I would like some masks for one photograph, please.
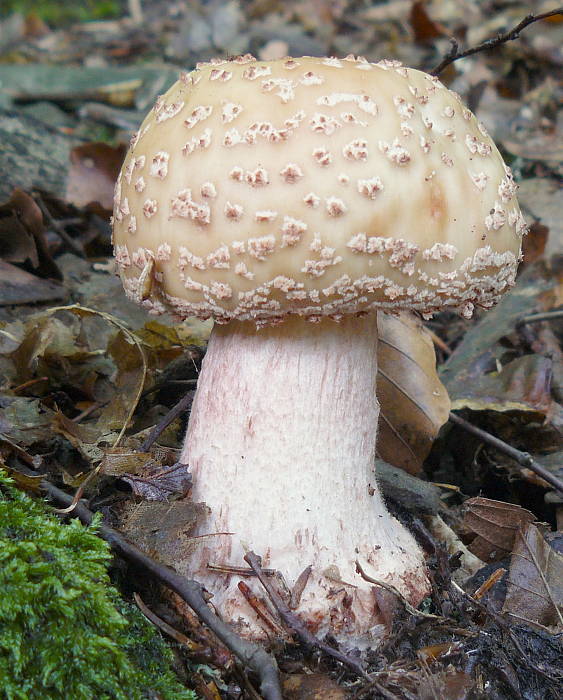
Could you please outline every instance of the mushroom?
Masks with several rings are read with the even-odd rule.
[[[514,195],[517,186],[490,137],[472,113],[437,78],[387,59],[373,64],[362,58],[290,58],[268,62],[244,56],[198,65],[160,97],[134,137],[116,186],[113,224],[115,256],[127,295],[153,314],[171,310],[178,316],[215,320],[198,384],[182,456],[193,476],[193,499],[207,503],[211,512],[196,534],[193,556],[176,564],[180,571],[198,578],[212,594],[212,605],[246,637],[263,640],[275,634],[253,610],[238,588],[244,553],[251,549],[262,556],[263,566],[278,571],[298,613],[312,630],[361,643],[379,635],[382,621],[373,586],[358,573],[356,561],[369,577],[393,585],[415,605],[429,592],[423,554],[412,535],[386,510],[373,469],[379,408],[375,392],[377,365],[377,311],[413,310],[425,316],[449,308],[469,317],[475,306],[491,307],[514,282],[525,224]]]

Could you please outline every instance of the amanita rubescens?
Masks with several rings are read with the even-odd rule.
[[[475,305],[488,308],[513,284],[525,225],[517,203],[513,177],[484,128],[454,94],[434,77],[387,59],[373,64],[361,58],[303,58],[264,62],[246,56],[201,65],[181,78],[156,104],[135,135],[116,186],[114,216],[115,255],[127,295],[155,314],[172,309],[178,316],[216,319],[198,386],[182,457],[193,473],[193,498],[209,505],[210,514],[197,533],[202,536],[192,558],[177,562],[178,568],[204,582],[218,611],[248,637],[266,638],[273,632],[257,617],[237,588],[239,576],[208,568],[207,564],[241,567],[246,547],[263,556],[263,566],[279,570],[290,589],[307,566],[313,567],[296,610],[315,631],[358,641],[376,633],[381,620],[372,586],[356,572],[356,559],[371,577],[393,584],[416,605],[428,591],[423,556],[412,536],[384,507],[373,469],[379,407],[375,395],[377,330],[376,311],[416,310],[424,315],[448,308],[470,317]]]

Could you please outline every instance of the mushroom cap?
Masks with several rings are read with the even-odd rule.
[[[182,317],[214,318],[218,322],[253,320],[260,325],[282,321],[289,313],[316,319],[366,311],[410,309],[426,314],[449,308],[470,316],[474,305],[491,306],[514,281],[525,224],[515,197],[516,185],[491,138],[455,93],[445,88],[437,78],[387,59],[373,64],[361,58],[304,58],[263,61],[246,56],[203,64],[183,75],[156,103],[133,138],[116,185],[113,224],[115,256],[127,294],[156,314],[170,309]]]

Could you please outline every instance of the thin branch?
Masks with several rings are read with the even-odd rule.
[[[488,605],[476,599],[465,591],[459,585],[452,581],[452,586],[460,596],[478,608],[484,615],[489,617],[506,633],[513,645],[520,655],[520,659],[521,663],[538,674],[542,676],[547,680],[556,684],[560,683],[560,676],[555,677],[546,672],[542,667],[533,663],[529,660],[529,656],[522,647],[511,626],[503,616],[495,611]]]
[[[365,581],[374,585],[382,588],[392,594],[398,599],[409,614],[416,617],[420,617],[442,621],[445,619],[441,616],[425,612],[415,609],[396,587],[386,582],[375,579],[368,575],[362,567],[359,561],[356,561],[356,567],[358,572]]]
[[[509,445],[500,439],[477,427],[450,411],[449,417],[449,421],[456,424],[480,438],[486,443],[490,445],[509,457],[521,465],[531,470],[547,482],[560,493],[563,494],[563,482],[548,470],[532,458],[530,454],[521,451]]]
[[[232,652],[241,662],[258,675],[260,682],[260,691],[266,700],[283,700],[279,681],[277,665],[274,659],[260,646],[242,639],[225,623],[211,611],[204,598],[202,586],[195,581],[187,579],[170,568],[160,564],[129,542],[115,530],[103,524],[99,528],[99,533],[119,555],[153,575],[162,583],[180,596],[192,609],[200,619]],[[73,498],[47,481],[42,479],[41,488],[59,505],[67,506],[72,503]],[[87,526],[92,522],[94,515],[84,504],[79,503],[71,513]]]
[[[438,75],[449,65],[453,62],[485,50],[489,50],[509,41],[519,38],[521,31],[532,23],[554,16],[563,15],[563,7],[558,7],[560,8],[539,14],[530,14],[525,17],[514,27],[506,32],[497,34],[497,36],[486,40],[478,45],[460,52],[457,40],[453,38],[450,39],[451,44],[451,48],[438,65],[429,72],[433,75]]]
[[[563,318],[563,308],[559,308],[551,311],[540,313],[531,314],[523,317],[517,322],[516,326],[517,328],[523,325],[539,322],[546,321],[555,320],[553,319]]]
[[[34,194],[33,197],[40,209],[43,216],[47,223],[62,240],[71,251],[79,257],[86,258],[85,253],[81,245],[70,236],[67,232],[64,224],[56,220],[50,213],[45,203],[39,194]]]
[[[140,452],[147,452],[153,444],[167,427],[178,417],[190,408],[194,397],[195,392],[190,389],[182,398],[155,426],[151,431],[139,449]]]
[[[364,678],[371,678],[358,662],[323,642],[311,633],[299,617],[291,610],[271,584],[261,567],[261,558],[253,552],[248,552],[244,558],[256,575],[283,621],[299,638],[308,649],[319,649],[353,670],[357,674]]]

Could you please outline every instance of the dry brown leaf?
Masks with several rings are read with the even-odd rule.
[[[423,677],[416,695],[417,700],[435,700],[438,698],[444,698],[448,700],[468,700],[468,698],[474,697],[476,682],[470,673],[456,670],[451,666],[444,670],[434,674]]]
[[[513,550],[517,533],[520,529],[524,529],[535,520],[534,515],[529,511],[516,505],[484,498],[478,497],[470,499],[464,504],[465,510],[463,525],[467,531],[475,533],[476,537],[469,546],[471,552],[485,562],[492,562],[501,560]]]
[[[549,237],[550,232],[549,227],[543,224],[539,221],[535,221],[530,224],[528,234],[524,237],[522,242],[523,264],[530,264],[541,258],[544,254]]]
[[[151,460],[146,462],[145,466],[136,474],[122,474],[121,479],[130,485],[135,495],[150,501],[169,501],[175,498],[186,497],[191,487],[191,478],[186,464],[178,463],[171,466],[163,466]]]
[[[125,448],[116,448],[113,450],[106,452],[101,464],[101,472],[107,475],[119,477],[124,476],[132,476],[142,472],[143,468],[146,468],[149,462],[154,465],[155,463],[151,454],[147,452],[132,451]]]
[[[432,19],[429,15],[424,2],[417,0],[412,5],[410,15],[410,23],[413,29],[415,42],[423,44],[432,43],[437,37],[448,35],[447,29]]]
[[[347,696],[347,692],[328,676],[321,673],[313,673],[311,674],[304,674],[286,675],[282,681],[282,685],[284,697],[288,700],[344,700]]]
[[[117,367],[117,372],[113,378],[113,383],[117,391],[109,404],[103,408],[96,422],[97,428],[103,432],[122,429],[127,423],[132,408],[139,394],[139,387],[143,386],[146,373],[146,357],[139,350],[139,345],[135,343],[130,335],[121,330],[110,341],[107,346],[107,352]]]
[[[202,503],[195,503],[185,499],[170,502],[156,501],[143,501],[137,504],[129,504],[121,515],[122,521],[120,528],[128,538],[149,555],[153,556],[163,563],[170,566],[177,566],[179,561],[189,561],[190,556],[196,546],[190,535],[208,512],[208,508]]]
[[[32,198],[21,190],[14,190],[10,199],[0,206],[0,257],[9,262],[20,263],[29,260],[34,268],[38,268],[39,260],[34,238],[43,231],[43,218],[39,208]]]
[[[19,263],[29,260],[32,266],[43,276],[61,280],[62,274],[51,256],[45,237],[43,218],[40,208],[31,196],[22,190],[15,188],[9,200],[0,206],[0,257],[10,262]]]
[[[27,322],[25,336],[17,349],[11,353],[11,358],[17,371],[18,382],[24,382],[32,378],[38,370],[45,369],[39,365],[44,361],[49,362],[49,358],[68,358],[77,352],[76,341],[79,330],[77,324],[48,315],[37,315]]]
[[[508,579],[508,588],[503,608],[504,612],[530,623],[536,623],[543,626],[563,628],[563,556],[552,548],[544,537],[539,526],[530,523],[526,529],[519,529],[514,545]]]
[[[453,409],[467,408],[473,411],[482,411],[517,412],[527,416],[529,420],[543,421],[552,405],[551,388],[553,365],[551,358],[535,354],[528,354],[499,366],[500,371],[488,371],[483,367],[481,376],[476,378],[471,388],[467,392],[468,396],[461,401],[454,401]]]
[[[37,277],[20,268],[0,260],[0,306],[29,304],[36,303],[44,303],[52,301],[65,299],[68,295],[68,290],[58,283]]]
[[[125,154],[125,146],[112,147],[104,143],[90,143],[75,147],[71,152],[70,157],[71,162],[66,195],[67,201],[79,207],[97,203],[103,210],[110,211],[113,207],[113,197],[114,185]]]
[[[394,317],[380,312],[378,316],[379,330],[377,394],[381,405],[381,412],[379,425],[378,452],[382,459],[411,473],[419,472],[425,459],[440,428],[447,420],[450,408],[449,397],[436,372],[434,347],[430,336],[419,320],[409,313]]]

